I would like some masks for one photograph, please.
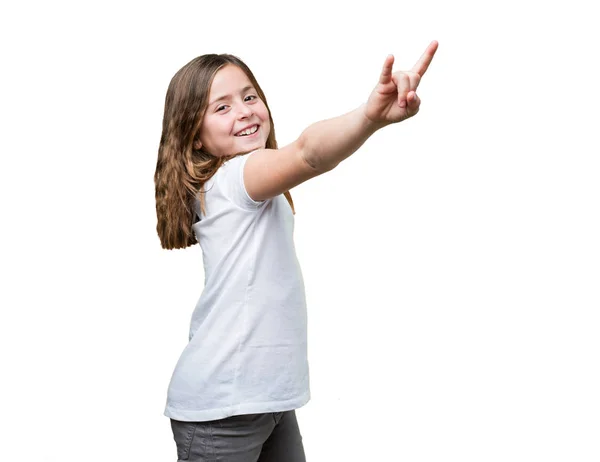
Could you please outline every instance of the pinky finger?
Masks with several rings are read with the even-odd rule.
[[[392,77],[392,69],[394,61],[394,56],[390,54],[390,55],[387,56],[383,66],[379,81],[379,83],[384,84],[388,84]]]

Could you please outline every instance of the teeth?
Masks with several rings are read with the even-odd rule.
[[[258,127],[257,125],[254,126],[241,132],[236,135],[237,136],[249,135],[254,133],[257,131]]]

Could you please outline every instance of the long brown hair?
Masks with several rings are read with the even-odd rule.
[[[162,133],[158,153],[157,165],[154,177],[157,220],[157,230],[163,249],[185,248],[197,243],[192,227],[194,216],[193,203],[198,194],[202,213],[206,213],[203,186],[225,162],[240,153],[222,157],[211,155],[205,148],[195,149],[193,144],[197,139],[207,105],[212,81],[217,72],[228,63],[238,66],[247,76],[269,112],[270,131],[265,147],[269,149],[277,149],[274,126],[270,110],[263,92],[248,66],[235,56],[227,54],[208,54],[193,59],[175,74],[170,83],[166,94]],[[295,214],[293,202],[289,191],[284,194]]]

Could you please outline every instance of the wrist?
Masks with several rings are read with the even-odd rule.
[[[363,103],[359,109],[363,117],[366,128],[373,133],[382,128],[390,124],[385,121],[376,121],[369,118],[367,114],[367,103]]]

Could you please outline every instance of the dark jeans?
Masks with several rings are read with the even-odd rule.
[[[205,422],[185,422],[171,419],[171,424],[177,448],[178,461],[203,462],[214,462],[218,461],[233,462],[306,462],[305,455],[295,411],[241,415]]]

